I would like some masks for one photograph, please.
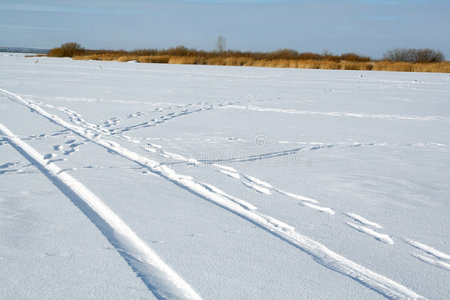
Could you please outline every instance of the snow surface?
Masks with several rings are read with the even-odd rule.
[[[11,299],[76,298],[123,299],[155,298],[188,299],[376,299],[385,297],[395,299],[449,299],[450,292],[450,76],[445,74],[368,72],[117,63],[46,58],[27,58],[19,54],[0,54],[0,298]]]

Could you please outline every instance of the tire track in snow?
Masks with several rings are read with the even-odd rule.
[[[201,299],[199,295],[155,253],[152,249],[147,246],[145,242],[136,235],[128,225],[84,185],[68,174],[63,172],[58,166],[44,158],[40,153],[17,137],[7,128],[0,123],[0,131],[9,141],[12,146],[43,173],[47,178],[77,206],[111,243],[147,286],[152,293],[159,299]]]
[[[311,256],[315,261],[327,268],[342,274],[354,280],[388,298],[397,299],[423,299],[425,298],[395,281],[362,266],[332,251],[322,244],[308,237],[296,232],[295,228],[276,219],[249,209],[227,197],[214,191],[211,187],[196,181],[192,177],[179,174],[174,170],[166,166],[142,156],[125,148],[114,142],[95,137],[84,129],[66,122],[57,116],[50,114],[30,101],[26,101],[21,97],[5,90],[0,89],[8,98],[29,108],[52,122],[68,129],[100,146],[142,166],[148,168],[151,172],[200,197],[244,219]]]

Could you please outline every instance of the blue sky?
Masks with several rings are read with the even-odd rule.
[[[344,1],[330,0],[300,0],[296,1],[270,0],[180,0],[156,1],[134,0],[129,1],[109,0],[81,0],[75,1],[53,0],[1,0],[0,5],[0,46],[52,48],[69,41],[75,41],[87,48],[131,49],[142,48],[165,48],[181,45],[188,47],[209,50],[214,49],[217,36],[225,36],[228,49],[268,51],[284,48],[291,48],[303,52],[321,52],[325,49],[336,54],[354,52],[378,58],[387,50],[398,47],[431,48],[440,50],[450,60],[450,40],[447,35],[450,25],[450,0],[348,0]]]

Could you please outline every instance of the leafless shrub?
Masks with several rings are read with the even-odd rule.
[[[362,56],[354,53],[345,53],[341,55],[340,54],[340,59],[346,61],[361,62],[365,62],[370,61],[370,57],[366,56]]]
[[[384,60],[400,62],[410,62],[414,63],[421,62],[439,62],[444,61],[444,56],[442,52],[436,50],[428,49],[399,48],[395,48],[397,49],[390,50],[383,54],[383,58]]]
[[[47,56],[56,57],[72,57],[75,55],[79,55],[83,54],[85,50],[81,46],[81,45],[75,42],[71,42],[63,44],[58,48],[51,49]]]
[[[221,36],[220,35],[217,39],[216,44],[216,49],[219,54],[223,54],[225,52],[226,48],[226,41],[225,37]]]

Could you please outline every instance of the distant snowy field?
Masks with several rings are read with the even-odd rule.
[[[0,63],[0,299],[150,299],[154,298],[255,299],[404,299],[414,298],[450,299],[450,74],[400,73],[144,64],[44,58],[26,58],[22,55],[1,53]]]

